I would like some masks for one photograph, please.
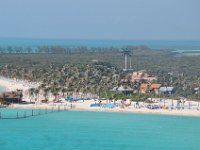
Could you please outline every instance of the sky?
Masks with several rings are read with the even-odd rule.
[[[13,38],[47,38],[70,39],[109,39],[132,40],[200,40],[200,0],[0,0],[0,37]]]

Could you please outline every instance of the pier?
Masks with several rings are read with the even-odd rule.
[[[35,108],[33,109],[29,109],[25,110],[25,109],[20,110],[20,109],[10,115],[7,111],[6,113],[6,109],[10,109],[8,108],[4,108],[0,109],[0,120],[7,119],[24,119],[28,118],[33,117],[44,115],[46,115],[52,113],[56,113],[65,111],[69,111],[68,110],[65,106],[63,106],[62,110],[60,106],[54,106],[50,108],[40,109]],[[10,110],[15,110],[11,108]],[[3,110],[5,111],[2,111]]]

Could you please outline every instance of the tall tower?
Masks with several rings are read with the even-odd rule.
[[[128,69],[128,56],[131,56],[131,51],[126,49],[125,48],[122,52],[124,56],[125,60],[124,61],[124,71],[127,71]]]

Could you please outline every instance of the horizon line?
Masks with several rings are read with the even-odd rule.
[[[17,39],[21,40],[19,39],[28,40],[35,40],[33,39],[38,40],[70,40],[74,41],[73,40],[91,41],[95,40],[94,41],[98,40],[101,41],[172,41],[170,42],[177,41],[200,41],[200,39],[127,39],[123,38],[125,39],[113,38],[103,38],[105,39],[99,38],[92,38],[94,39],[90,38],[62,38],[54,37],[56,38],[50,37],[0,37],[0,39],[16,39],[17,41]]]

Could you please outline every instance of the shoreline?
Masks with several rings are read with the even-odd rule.
[[[200,110],[186,110],[188,109],[182,110],[177,110],[159,109],[155,109],[155,110],[144,108],[135,109],[133,108],[100,108],[86,107],[88,108],[81,107],[79,106],[78,108],[76,104],[73,104],[74,109],[73,107],[71,110],[70,105],[68,102],[68,104],[60,105],[39,104],[35,105],[36,104],[13,104],[7,108],[16,109],[44,109],[42,110],[49,109],[47,110],[54,108],[54,110],[58,109],[59,108],[61,110],[75,111],[92,112],[103,112],[122,113],[138,114],[153,115],[160,115],[171,116],[190,117],[200,117]]]
[[[61,107],[62,107],[66,106],[68,110],[79,111],[83,111],[104,112],[113,112],[126,113],[147,114],[168,115],[175,116],[191,116],[200,117],[200,110],[197,102],[191,101],[186,102],[185,107],[186,108],[182,110],[172,109],[174,110],[166,109],[149,109],[144,107],[148,104],[141,102],[140,103],[141,108],[135,108],[135,102],[132,102],[132,105],[128,107],[122,108],[118,107],[112,108],[90,107],[90,105],[96,103],[96,102],[93,98],[92,100],[88,100],[75,102],[71,103],[70,102],[58,103],[54,103],[50,101],[50,103],[46,104],[40,102],[36,102],[36,104],[13,104],[8,108],[35,109],[41,109],[52,108],[52,106]],[[36,83],[32,84],[26,81],[18,80],[14,80],[6,78],[0,77],[0,85],[4,86],[6,89],[6,91],[10,91],[18,89],[22,89],[24,94],[24,95],[23,99],[30,100],[30,98],[28,95],[28,89],[32,87],[36,87],[38,84]],[[172,100],[168,99],[166,99],[166,105],[170,107],[171,103]],[[189,103],[192,103],[192,107],[188,109]],[[174,107],[178,100],[174,100]],[[73,105],[73,109],[69,109],[71,105]],[[159,104],[163,106],[163,103]]]
[[[100,111],[91,110],[81,109],[73,109],[68,111],[73,111],[88,112],[95,112],[99,113],[97,112],[113,113],[125,113],[130,114],[134,114],[138,115],[136,114],[152,115],[166,116],[170,116],[185,117],[200,117],[200,111],[198,115],[181,114],[177,113],[169,113],[165,112],[167,113],[152,112],[135,111],[125,111],[127,110],[121,111],[110,110]]]

